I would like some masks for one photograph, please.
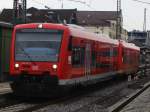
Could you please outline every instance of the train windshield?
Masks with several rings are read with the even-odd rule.
[[[57,30],[39,29],[20,29],[22,30],[17,30],[16,36],[15,47],[15,60],[18,61],[50,61],[57,62],[58,60],[58,59],[60,48],[63,32],[62,30]]]

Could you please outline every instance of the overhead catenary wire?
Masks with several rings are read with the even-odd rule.
[[[85,1],[73,0],[67,0],[69,1],[78,2],[79,3],[86,4],[86,2]]]
[[[86,4],[88,3],[86,1],[76,0],[69,0],[67,1],[79,3],[84,5],[87,6],[87,7],[92,9],[95,10],[92,6],[91,8],[91,4],[90,4]],[[57,0],[62,2],[62,9],[63,7],[63,1],[65,0]],[[91,0],[90,1],[90,3],[91,3]]]
[[[138,2],[145,4],[149,4],[150,6],[150,2],[147,2],[139,0],[132,0]]]
[[[87,6],[88,7],[95,10],[95,9],[91,7],[91,2],[93,1],[90,0],[90,4],[86,4],[88,3],[84,1],[74,0],[67,0],[70,1],[77,2]]]
[[[43,3],[40,2],[36,0],[31,0],[38,4],[43,6],[47,9],[51,9],[51,8]]]
[[[84,1],[76,0],[69,0],[67,1],[73,2],[80,3],[94,10],[96,10],[92,7],[91,6],[91,2],[93,1],[90,0],[90,4],[88,4]],[[40,2],[36,0],[31,0],[38,4],[43,6],[47,9],[51,9],[51,8],[43,3]],[[61,1],[63,0],[59,0],[57,1]]]
[[[35,0],[31,0],[38,4],[45,6],[45,4]]]

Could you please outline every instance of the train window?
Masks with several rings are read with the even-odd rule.
[[[61,42],[63,34],[63,32],[62,30],[58,30],[40,29],[22,29],[22,31],[17,31],[16,35],[15,44],[15,60],[18,61],[36,61],[45,62],[50,61],[55,62],[59,61],[59,57]]]
[[[91,55],[92,61],[91,65],[92,63],[92,67],[96,67],[96,51],[92,51],[92,57]]]
[[[85,56],[85,48],[81,48],[81,52],[80,50],[81,54],[81,58],[80,63],[83,67],[84,64]]]
[[[112,69],[113,68],[113,64],[112,63],[104,62],[97,62],[96,64],[96,68],[105,68]]]
[[[114,48],[112,49],[108,49],[104,51],[100,51],[99,54],[99,56],[106,57],[114,57],[118,55],[118,50]]]
[[[102,51],[102,56],[107,57],[111,56],[110,55],[110,51],[104,51],[103,53]]]
[[[118,54],[118,49],[114,48],[113,51],[113,56],[117,56]]]
[[[99,56],[105,57],[109,57],[110,56],[110,52],[108,51],[100,51],[99,54]]]
[[[123,63],[126,64],[128,60],[127,61],[128,57],[126,53],[126,50],[124,49],[122,54],[123,56]]]
[[[84,48],[78,47],[73,47],[72,50],[72,65],[75,67],[80,67],[84,65],[85,49]]]
[[[68,51],[71,51],[72,49],[72,38],[74,37],[70,36],[69,39],[68,47]]]
[[[123,52],[123,63],[126,64],[132,64],[133,59],[132,58],[132,52],[130,50],[126,49],[124,49]],[[134,57],[134,56],[133,55],[133,57]]]
[[[118,51],[116,50],[112,51],[104,51],[99,53],[99,56],[106,57],[113,57],[118,55]]]

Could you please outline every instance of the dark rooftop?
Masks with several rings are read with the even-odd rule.
[[[77,15],[78,24],[83,25],[100,25],[105,26],[109,25],[109,20],[116,20],[117,18],[117,12],[115,11],[79,11],[78,10]]]
[[[110,25],[110,21],[108,20],[116,20],[117,18],[117,12],[115,11],[77,11],[77,9],[39,9],[32,7],[28,9],[27,10],[27,23],[44,22],[61,23],[63,23],[65,19],[66,23],[71,23],[81,25],[93,25],[108,26]],[[13,9],[4,9],[0,15],[0,21],[3,21],[13,23]]]

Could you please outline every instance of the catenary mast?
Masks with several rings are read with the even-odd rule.
[[[26,0],[14,0],[13,5],[13,24],[24,23],[26,23],[26,4],[27,4]]]
[[[116,37],[117,39],[121,39],[121,0],[117,0],[117,18],[116,31]]]

